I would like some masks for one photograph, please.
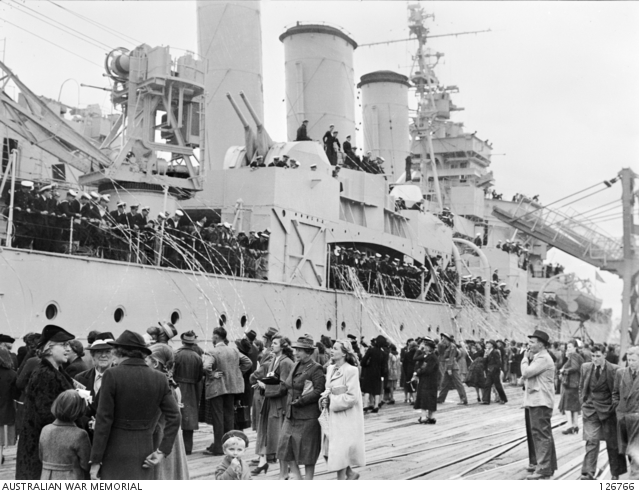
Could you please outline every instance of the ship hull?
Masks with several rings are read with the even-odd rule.
[[[116,335],[127,329],[142,333],[160,321],[173,321],[180,332],[194,330],[204,342],[210,340],[213,328],[223,323],[231,339],[238,338],[249,327],[260,334],[273,326],[292,339],[307,333],[317,338],[322,334],[338,339],[354,334],[368,339],[382,333],[396,343],[421,335],[437,338],[440,332],[453,333],[460,339],[509,338],[523,342],[538,321],[527,316],[518,317],[504,312],[488,313],[473,307],[454,307],[447,304],[305,287],[297,285],[231,277],[98,259],[4,248],[0,252],[0,324],[3,332],[18,338],[29,332],[40,332],[47,323],[62,326],[83,340],[91,330],[112,332]],[[604,332],[589,328],[589,334],[602,335],[595,340],[602,341]],[[567,337],[570,328],[558,329]]]

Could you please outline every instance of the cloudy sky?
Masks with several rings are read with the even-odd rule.
[[[497,180],[496,189],[509,197],[516,193],[539,194],[545,204],[615,176],[623,166],[638,169],[639,59],[635,54],[639,41],[639,3],[631,2],[429,2],[424,5],[436,18],[430,22],[431,35],[489,29],[491,33],[431,39],[432,50],[446,53],[437,70],[441,83],[460,87],[453,101],[466,110],[455,115],[455,120],[464,122],[466,130],[494,143],[493,171]],[[71,105],[97,103],[108,109],[108,92],[78,87],[78,83],[108,86],[102,65],[106,51],[119,46],[132,48],[140,42],[196,51],[196,3],[185,1],[143,2],[65,2],[2,0],[0,4],[0,51],[6,64],[36,93],[55,98]],[[399,1],[322,2],[308,1],[267,1],[262,3],[262,29],[264,61],[265,123],[275,140],[284,140],[286,130],[284,94],[284,53],[278,36],[295,21],[324,22],[343,28],[360,44],[406,38],[407,3]],[[358,48],[355,53],[356,81],[364,73],[385,68],[408,74],[415,43],[406,43]],[[613,275],[602,274],[607,283],[597,288],[606,305],[618,312],[622,285]],[[620,197],[619,185],[571,206],[578,211],[586,211]],[[594,277],[595,269],[552,250],[549,260],[562,263],[582,276]],[[599,226],[615,236],[621,236],[621,222],[614,215],[599,221]],[[62,31],[59,27],[78,35],[80,39]]]

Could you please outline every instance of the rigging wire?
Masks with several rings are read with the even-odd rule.
[[[1,20],[28,33],[53,45],[57,47],[96,66],[102,69],[104,67],[96,62],[76,53],[53,42],[48,39],[41,36],[30,31],[25,28],[5,19],[0,19]]]
[[[61,22],[51,19],[51,21],[40,18],[45,16],[25,5],[20,4],[15,0],[9,0],[15,4],[11,6],[17,9],[21,12],[34,18],[79,39],[96,47],[102,50],[103,49],[109,50],[110,47],[96,39],[84,34],[77,30],[67,26]],[[26,9],[34,13],[28,12],[22,9]],[[61,25],[59,26],[52,23],[54,23]]]
[[[52,4],[57,7],[71,14],[96,26],[101,28],[109,33],[118,37],[128,43],[132,42],[138,44],[144,43],[143,42],[111,28],[107,26],[75,12],[57,3],[52,0],[47,0]]]

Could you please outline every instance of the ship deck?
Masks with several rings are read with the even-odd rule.
[[[524,479],[527,474],[525,468],[528,464],[524,415],[522,406],[523,394],[520,387],[505,386],[509,401],[506,405],[493,404],[488,406],[478,404],[473,389],[468,394],[471,405],[467,407],[457,405],[458,398],[456,392],[449,393],[447,402],[439,407],[436,426],[417,424],[418,412],[403,402],[403,393],[396,392],[396,405],[384,405],[378,415],[366,415],[365,424],[367,466],[355,470],[361,474],[361,479],[414,479],[513,480]],[[573,480],[579,477],[585,448],[581,433],[574,435],[562,435],[567,418],[556,411],[553,417],[554,435],[559,466],[554,479]],[[213,471],[222,458],[205,456],[201,453],[212,441],[212,427],[202,423],[200,430],[195,432],[193,454],[187,458],[191,479],[213,479]],[[0,480],[13,479],[15,470],[15,447],[5,449],[6,463],[0,467]],[[327,472],[325,461],[321,457],[316,468],[316,479],[334,479],[336,474]],[[603,470],[600,478],[609,479],[606,451],[602,444],[598,467]],[[258,480],[277,480],[279,472],[278,464],[271,464],[268,473],[257,476]],[[251,444],[246,460],[254,458],[255,431],[247,431]]]

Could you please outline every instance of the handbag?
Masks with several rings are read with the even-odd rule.
[[[411,393],[415,393],[416,391],[416,382],[411,380],[412,381],[406,381],[405,386],[406,392]]]

